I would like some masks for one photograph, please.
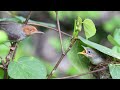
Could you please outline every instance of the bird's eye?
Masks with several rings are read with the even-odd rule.
[[[88,53],[90,53],[92,52],[88,50]]]

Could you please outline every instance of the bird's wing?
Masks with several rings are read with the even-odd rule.
[[[23,40],[21,39],[25,38],[26,35],[25,34],[22,29],[22,24],[17,23],[8,21],[1,21],[0,24],[0,29],[1,29],[6,32],[10,40]]]

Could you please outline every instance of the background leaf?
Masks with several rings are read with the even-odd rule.
[[[114,51],[118,53],[120,53],[120,47],[119,46],[115,46],[111,49]]]
[[[120,79],[120,64],[109,64],[109,67],[110,73],[113,79]]]
[[[120,54],[116,52],[111,49],[101,45],[88,40],[83,38],[80,36],[78,37],[80,40],[81,41],[88,46],[89,46],[105,54],[113,57],[118,59],[119,61],[120,57]]]
[[[0,30],[0,43],[4,43],[4,42],[8,41],[8,36],[4,31]]]
[[[120,46],[111,35],[108,35],[107,37],[110,43],[114,45],[115,46],[119,46],[120,48]]]
[[[103,26],[104,30],[108,32],[112,32],[113,33],[116,27],[120,27],[120,17],[116,15],[112,17],[104,22]]]
[[[89,19],[85,19],[83,22],[84,32],[85,30],[85,35],[87,39],[95,35],[96,31],[95,25],[94,25],[93,21]]]
[[[0,68],[0,79],[3,79],[4,77],[4,73],[3,69]]]
[[[45,79],[47,74],[47,72],[46,68],[43,63],[39,60],[33,57],[22,57],[17,61],[11,61],[8,67],[8,73],[11,78],[16,79]]]
[[[120,45],[120,28],[118,29],[116,29],[113,35],[114,38],[116,42]]]

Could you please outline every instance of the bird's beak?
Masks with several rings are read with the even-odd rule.
[[[82,52],[78,52],[77,54],[81,54],[85,55],[86,54],[86,50],[85,46],[81,45],[84,49]]]
[[[81,54],[85,55],[86,53],[86,51],[84,49],[82,52],[78,52],[77,54]]]
[[[44,34],[44,32],[38,31],[34,32],[31,34],[35,34],[39,33],[40,34]]]

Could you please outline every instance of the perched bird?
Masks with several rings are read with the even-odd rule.
[[[0,30],[2,30],[6,32],[10,41],[17,41],[17,42],[22,40],[31,35],[37,33],[39,33],[43,34],[43,32],[37,30],[36,27],[35,27],[31,25],[27,25],[14,22],[10,21],[0,21]]]
[[[104,64],[103,65],[105,64],[105,66],[107,61],[104,57],[103,59],[103,56],[100,56],[102,55],[93,49],[89,47],[81,46],[85,49],[81,52],[78,52],[78,54],[81,54],[89,58],[89,59],[92,64],[91,67],[92,65],[91,69],[92,68],[91,70],[95,70],[99,69],[101,67],[100,64]],[[109,69],[107,69],[93,74],[97,79],[107,79],[111,78],[109,71]],[[99,68],[95,68],[98,66]],[[102,67],[103,67],[103,66],[102,65]]]

